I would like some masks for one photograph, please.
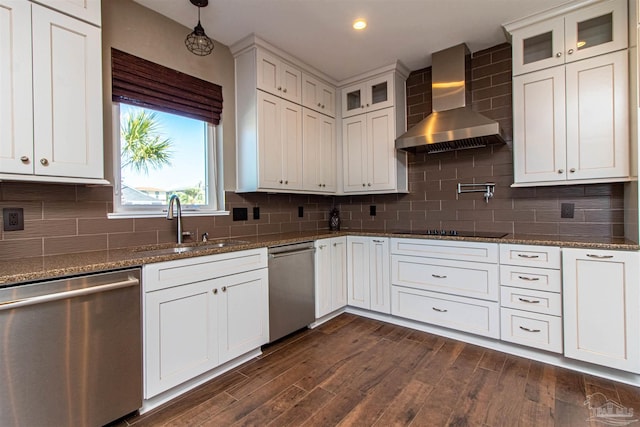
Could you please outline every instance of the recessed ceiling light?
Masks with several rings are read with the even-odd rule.
[[[367,22],[363,19],[357,19],[353,24],[353,28],[357,30],[361,30],[367,27]]]

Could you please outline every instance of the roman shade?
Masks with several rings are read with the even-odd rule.
[[[192,76],[112,48],[111,52],[112,66],[112,101],[144,107],[208,122],[214,125],[219,125],[223,102],[221,86]]]

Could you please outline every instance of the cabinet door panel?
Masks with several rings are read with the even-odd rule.
[[[564,19],[560,17],[526,27],[513,33],[512,41],[513,73],[514,76],[563,64],[565,60],[564,45]]]
[[[284,164],[283,166],[284,188],[288,189],[297,190],[303,188],[302,167],[303,160],[302,145],[302,111],[300,106],[288,101],[282,101],[282,120],[281,135],[283,147],[282,152]]]
[[[268,342],[269,332],[268,299],[268,275],[267,268],[229,276],[214,280],[215,287],[219,289],[217,296],[220,331],[218,347],[220,363],[223,363],[259,347]]]
[[[337,188],[336,171],[337,157],[336,153],[337,149],[335,130],[335,119],[322,116],[320,118],[320,128],[319,155],[319,161],[317,167],[319,178],[323,186],[321,191],[325,192],[335,192]]]
[[[347,274],[348,270],[347,257],[347,244],[346,237],[337,238],[331,239],[331,262],[332,288],[331,293],[332,299],[331,310],[336,310],[346,306],[347,304]]]
[[[318,157],[321,153],[321,121],[320,114],[307,108],[303,108],[303,120],[302,127],[303,135],[302,139],[303,143],[303,147],[302,151],[303,155],[303,189],[311,191],[322,191],[322,179],[320,176],[320,171],[322,167],[322,163]]]
[[[369,157],[369,167],[367,183],[367,188],[373,190],[392,190],[395,186],[395,175],[396,153],[394,142],[395,138],[395,129],[394,118],[392,109],[387,109],[367,114],[367,133],[369,145],[367,154]]]
[[[566,167],[565,94],[565,78],[563,66],[515,77],[513,82],[514,98],[514,179],[516,183],[566,180]]]
[[[35,2],[42,4],[59,11],[70,15],[93,24],[97,26],[101,26],[101,0],[36,0]]]
[[[566,65],[567,85],[567,164],[569,179],[584,179],[622,177],[629,176],[628,129],[628,110],[627,51],[622,51]]]
[[[281,100],[274,96],[260,91],[258,91],[258,128],[259,162],[260,186],[268,188],[279,188],[283,185],[279,182],[284,179],[283,172],[283,146],[281,138],[281,127],[282,123],[280,106]]]
[[[281,63],[281,74],[282,96],[291,101],[300,104],[302,101],[302,75],[301,71],[285,63]]]
[[[367,173],[367,145],[366,122],[364,114],[343,120],[343,149],[344,167],[343,171],[344,177],[343,187],[345,192],[356,192],[365,190]]]
[[[389,261],[389,239],[371,239],[370,245],[370,309],[376,311],[390,314],[391,310],[390,299],[391,295],[390,286]]]
[[[192,378],[216,366],[218,362],[217,346],[216,345],[218,329],[217,316],[215,312],[212,291],[215,287],[211,280],[147,293],[145,297],[146,365],[146,388],[145,397],[149,398]]]
[[[31,28],[30,3],[23,0],[0,0],[0,55],[2,59],[0,63],[0,171],[8,173],[33,174],[33,132],[31,62]],[[28,159],[24,162],[19,159],[24,156]]]
[[[615,0],[596,4],[578,11],[568,14],[565,20],[565,38],[566,62],[576,61],[626,48],[628,43],[627,2],[623,0]]]
[[[278,73],[279,71],[279,61],[275,58],[261,50],[258,50],[257,55],[257,87],[272,94],[279,94],[278,89],[276,89],[280,86]]]
[[[631,252],[599,251],[572,249],[563,249],[563,298],[565,341],[565,356],[576,359],[636,373],[640,372],[640,338],[637,327],[640,321],[640,279],[638,271],[638,253]]]
[[[96,27],[33,4],[32,9],[33,35],[33,97],[39,101],[34,103],[35,174],[46,175],[94,178],[103,178],[102,110],[101,47],[100,29]]]
[[[370,308],[370,265],[369,238],[349,237],[347,239],[348,280],[348,305],[368,309]]]
[[[316,250],[315,253],[315,307],[316,319],[323,317],[331,312],[332,276],[331,240],[332,239],[323,239],[321,240],[316,240],[314,246]]]

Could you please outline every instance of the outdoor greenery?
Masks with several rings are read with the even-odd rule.
[[[121,154],[122,159],[121,164],[122,169],[130,167],[137,172],[143,172],[148,174],[149,168],[157,169],[171,164],[171,150],[172,142],[170,138],[162,139],[161,129],[155,113],[140,109],[137,113],[126,115],[121,124],[121,135],[122,139]]]

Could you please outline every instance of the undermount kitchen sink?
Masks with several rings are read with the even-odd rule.
[[[195,244],[187,246],[182,244],[163,248],[156,248],[149,249],[141,248],[134,251],[147,256],[155,256],[177,254],[219,248],[231,247],[249,243],[248,241],[240,240],[218,240],[216,241],[212,241]]]

